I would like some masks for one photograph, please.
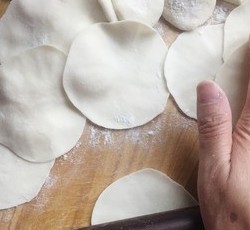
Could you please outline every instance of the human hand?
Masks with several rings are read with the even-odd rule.
[[[200,160],[198,178],[198,190],[200,206],[203,219],[206,230],[232,230],[250,229],[250,88],[249,86],[247,99],[242,114],[232,134],[232,119],[230,106],[225,93],[213,82],[207,81],[199,84],[197,88],[197,111],[199,135],[200,147]]]

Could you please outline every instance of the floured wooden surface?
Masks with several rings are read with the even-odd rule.
[[[77,145],[71,152],[57,160],[53,169],[42,190],[36,198],[29,203],[8,210],[0,211],[0,229],[30,230],[28,229],[55,230],[70,229],[88,226],[90,222],[91,211],[96,200],[100,193],[111,183],[117,179],[130,173],[146,167],[150,167],[159,170],[168,175],[179,183],[185,186],[192,195],[196,196],[196,186],[198,158],[198,147],[196,123],[182,115],[177,109],[172,99],[170,99],[164,113],[145,126],[138,128],[125,131],[113,131],[100,128],[88,122],[80,141]],[[168,45],[175,39],[178,33],[161,20],[156,27],[161,34]],[[0,0],[0,13],[3,13],[8,1],[4,0]]]
[[[167,174],[179,183],[183,185],[196,197],[196,177],[198,157],[196,126],[194,122],[183,117],[175,108],[170,99],[165,113],[147,125],[142,128],[126,131],[110,131],[88,124],[80,141],[76,147],[68,154],[60,158],[56,163],[42,190],[34,200],[27,204],[14,208],[0,212],[0,229],[71,229],[74,227],[88,226],[93,206],[99,194],[112,182],[121,177],[145,167],[151,167],[159,170]]]

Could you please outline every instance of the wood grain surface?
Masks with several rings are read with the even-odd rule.
[[[149,167],[162,171],[181,184],[197,198],[196,188],[198,157],[198,147],[196,122],[182,115],[177,108],[171,97],[168,102],[164,113],[145,126],[134,129],[123,131],[114,131],[101,128],[94,125],[88,122],[78,143],[72,151],[57,160],[48,179],[37,197],[30,202],[10,209],[0,211],[0,230],[9,230],[69,230],[90,225],[90,220],[92,209],[97,198],[104,189],[111,183],[121,177],[140,169]],[[157,28],[168,46],[176,37],[178,33],[163,20],[158,23]],[[0,0],[0,13],[2,15],[7,6],[9,1],[4,0]]]

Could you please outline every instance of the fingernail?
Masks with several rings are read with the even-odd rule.
[[[197,87],[197,99],[198,103],[205,104],[210,104],[218,102],[218,101],[221,97],[222,92],[221,91],[217,85],[212,81],[202,81]]]

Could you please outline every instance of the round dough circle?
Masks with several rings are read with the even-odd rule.
[[[189,207],[196,206],[197,202],[185,189],[161,172],[151,169],[143,169],[122,178],[116,181],[106,188],[99,197],[94,207],[91,220],[91,224],[98,224],[145,215],[160,212]]]
[[[113,7],[112,0],[98,0],[99,3],[103,11],[106,18],[107,18],[108,22],[114,22],[118,21],[118,19]]]
[[[44,162],[52,160],[64,154],[73,148],[79,139],[84,129],[86,119],[81,115],[69,101],[63,89],[62,80],[63,72],[67,56],[60,51],[52,47],[46,46],[42,46],[28,50],[18,56],[14,56],[3,63],[0,67],[0,142],[22,158],[29,161],[38,162]]]
[[[245,0],[225,0],[225,1],[235,5],[239,5],[243,3],[242,2]]]
[[[190,32],[185,32],[181,34],[171,46],[168,53],[165,64],[165,75],[167,80],[167,84],[170,92],[173,96],[180,109],[188,116],[196,119],[196,88],[199,83],[204,80],[214,80],[217,71],[222,64],[223,40],[223,25],[210,26],[202,27]]]
[[[31,163],[24,160],[18,157],[5,147],[0,144],[0,156],[1,160],[0,167],[0,209],[5,209],[9,208],[28,202],[37,196],[37,195],[45,181],[48,176],[51,169],[53,167],[54,161],[46,163]]]
[[[216,0],[194,0],[196,1],[190,0],[165,0],[165,4],[163,13],[163,17],[169,22],[176,27],[182,30],[192,30],[201,25],[207,20],[211,17],[216,4]]]
[[[224,52],[223,57],[224,61],[227,61],[235,51],[249,40],[250,28],[250,1],[246,0],[238,7],[233,10],[229,15],[225,23],[225,27],[224,31],[225,35],[224,44]]]
[[[112,0],[113,6],[116,13],[118,19],[121,20],[136,20],[141,21],[152,26],[156,24],[161,16],[163,11],[164,5],[164,0]]]
[[[0,62],[2,62],[8,57],[16,55],[24,50],[42,45],[51,45],[56,47],[65,52],[68,52],[71,44],[76,35],[83,29],[92,24],[99,22],[106,22],[106,19],[97,0],[28,0],[16,0],[10,2],[7,10],[0,21]]]
[[[232,111],[232,116],[233,124],[235,125],[240,116],[246,100],[247,92],[249,83],[249,76],[250,70],[249,61],[250,57],[248,44],[245,44],[238,49],[237,49],[227,61],[222,65],[217,74],[215,80],[221,87],[225,92],[228,98]]]
[[[167,90],[163,72],[164,62],[167,51],[167,48],[163,41],[156,31],[142,23],[130,21],[121,21],[123,22],[97,24],[90,27],[78,36],[73,43],[67,61],[64,74],[64,87],[67,94],[74,105],[89,119],[97,125],[113,129],[124,129],[131,128],[142,125],[148,122],[164,111],[169,94]]]

